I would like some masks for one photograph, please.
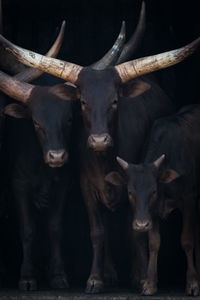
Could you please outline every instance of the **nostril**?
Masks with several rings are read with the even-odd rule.
[[[66,158],[67,160],[67,155],[66,151],[49,151],[48,156],[49,161],[54,162],[61,162],[65,160]]]
[[[50,159],[54,159],[54,154],[51,152],[49,152],[49,157]]]
[[[144,227],[147,228],[149,227],[149,222],[145,222],[147,223],[144,223]]]
[[[104,143],[107,143],[108,141],[108,136],[105,136],[104,141]]]
[[[102,151],[106,150],[108,146],[112,146],[111,141],[111,137],[107,134],[91,134],[88,138],[88,146],[92,148],[96,151]]]
[[[141,231],[145,231],[150,229],[151,227],[151,222],[149,221],[136,221],[134,222],[133,223],[133,229]]]

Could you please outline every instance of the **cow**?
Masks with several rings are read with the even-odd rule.
[[[0,90],[24,104],[10,103],[4,109],[4,114],[16,118],[22,118],[25,120],[11,121],[15,124],[9,126],[8,136],[12,139],[8,142],[12,165],[11,170],[12,187],[19,218],[23,253],[23,260],[21,268],[19,286],[20,290],[33,290],[37,289],[37,276],[34,264],[33,250],[33,246],[37,230],[37,221],[35,209],[47,206],[46,214],[48,214],[47,223],[47,231],[49,239],[50,258],[49,267],[49,279],[51,287],[56,288],[67,288],[68,284],[61,253],[60,243],[61,233],[61,223],[64,206],[69,195],[71,184],[72,171],[70,167],[70,154],[71,138],[74,103],[67,95],[70,91],[71,87],[67,85],[59,84],[52,87],[36,86],[16,80],[2,72],[0,72],[1,81],[0,86]]]
[[[36,69],[30,67],[26,68],[13,57],[8,55],[7,51],[1,48],[1,53],[0,62],[1,68],[6,69],[7,72],[16,74],[12,77],[8,77],[5,73],[1,73],[2,82],[1,91],[14,98],[18,93],[19,101],[26,101],[22,91],[17,90],[17,82],[19,83],[18,88],[20,87],[20,80],[25,82],[29,82],[34,80],[38,78],[43,72]],[[8,166],[10,162],[8,152],[13,152],[9,150],[11,149],[6,149],[9,138],[11,132],[5,128],[5,114],[17,114],[17,108],[18,110],[18,118],[20,113],[22,118],[23,112],[25,117],[25,112],[28,113],[26,117],[30,118],[29,109],[18,105],[13,103],[8,105],[10,101],[3,93],[0,93],[0,141],[1,153],[4,158],[1,162],[1,169],[5,170],[5,174],[9,173],[7,170],[10,168]],[[65,28],[65,21],[63,21],[60,31],[53,45],[50,49],[45,55],[52,57],[56,57],[62,44]],[[5,186],[8,185],[8,178],[4,175],[2,182],[3,188],[1,192],[8,194],[5,190]],[[21,211],[22,215],[23,223],[24,219],[23,214],[25,214],[26,206],[28,205],[24,205],[22,200],[19,205],[22,208],[18,210]],[[32,289],[28,282],[20,285],[22,289]],[[48,98],[48,92],[43,88],[43,96]],[[15,148],[20,148],[18,143],[16,141]],[[33,110],[39,103],[35,104],[32,104]],[[1,194],[1,202],[5,201],[2,197],[6,197]],[[28,246],[25,245],[25,250],[27,253]],[[24,257],[24,260],[30,259],[28,257]],[[7,78],[7,83],[4,82],[5,78]],[[27,85],[29,88],[34,86]],[[11,88],[12,83],[15,85]],[[21,216],[19,216],[19,220],[21,220]],[[29,266],[25,266],[25,268],[29,268]],[[22,264],[25,265],[26,261]],[[36,98],[37,96],[37,90],[36,92]],[[54,98],[58,98],[55,95]],[[36,137],[33,135],[33,139]],[[13,93],[11,91],[13,88]],[[32,144],[34,142],[31,140]],[[29,255],[25,253],[26,256]],[[0,20],[2,20],[1,16]],[[16,123],[16,127],[18,126]],[[31,130],[32,136],[33,134]],[[1,31],[2,33],[2,26]],[[0,9],[1,12],[1,6]],[[19,164],[19,158],[18,161]]]
[[[149,258],[147,271],[142,293],[146,295],[152,295],[156,293],[157,289],[157,259],[160,246],[159,218],[164,219],[177,207],[181,212],[183,221],[183,227],[181,237],[181,243],[187,259],[186,294],[197,296],[199,293],[199,283],[194,264],[194,257],[193,257],[196,227],[196,210],[198,190],[198,185],[200,165],[200,138],[199,134],[200,126],[200,105],[192,105],[182,108],[179,112],[171,116],[165,117],[155,121],[150,134],[148,145],[146,149],[143,162],[139,164],[131,164],[117,156],[118,163],[122,167],[123,173],[115,172],[108,173],[105,179],[112,184],[117,185],[126,185],[132,214],[131,222],[133,230],[139,232],[148,232]]]
[[[56,85],[52,87],[44,87],[36,86],[26,83],[38,77],[43,72],[30,68],[12,77],[0,71],[1,83],[0,90],[13,99],[19,100],[22,104],[13,103],[6,105],[2,108],[2,113],[16,118],[23,118],[24,120],[15,122],[10,119],[10,123],[15,123],[9,126],[8,136],[13,138],[9,141],[10,149],[9,150],[12,163],[12,184],[18,212],[20,225],[20,231],[23,249],[23,259],[19,284],[19,288],[23,290],[33,290],[37,288],[37,282],[34,263],[33,262],[33,245],[36,229],[36,222],[34,207],[48,206],[48,222],[47,226],[51,251],[50,256],[50,273],[49,278],[51,286],[55,288],[67,288],[68,284],[61,255],[60,245],[61,223],[62,215],[67,193],[70,188],[71,182],[70,178],[71,174],[69,161],[69,145],[71,141],[71,137],[73,110],[73,104],[67,95],[67,89],[70,95],[71,86],[67,85]],[[65,23],[64,21],[59,35],[48,55],[56,55],[60,47],[64,32]],[[5,100],[5,96],[1,94],[1,100]]]
[[[31,51],[16,46],[1,36],[0,41],[5,48],[15,55],[15,57],[25,64],[34,67],[75,84],[74,92],[75,98],[80,99],[82,115],[82,124],[78,138],[81,143],[80,159],[81,177],[81,187],[88,211],[91,229],[91,237],[93,249],[93,260],[90,275],[87,283],[86,292],[91,293],[103,292],[104,288],[103,260],[105,251],[105,259],[110,256],[107,237],[106,218],[105,207],[112,210],[120,200],[120,190],[110,189],[110,185],[106,184],[104,179],[105,175],[116,168],[115,155],[122,152],[127,156],[130,156],[131,152],[123,149],[123,140],[128,141],[127,149],[132,149],[130,144],[134,145],[134,160],[137,161],[141,153],[141,148],[146,137],[154,120],[165,115],[172,113],[173,109],[169,99],[161,88],[155,83],[145,78],[140,80],[136,80],[137,77],[171,66],[183,60],[194,52],[200,44],[200,38],[182,48],[151,56],[130,61],[114,66],[109,66],[108,62],[95,69],[95,64],[90,67],[85,67],[72,63],[55,59],[50,59]],[[108,271],[113,278],[115,272],[110,257],[109,260]],[[126,104],[127,98],[131,98],[130,105]],[[131,126],[130,122],[134,122],[135,126]],[[130,135],[132,139],[127,139]]]

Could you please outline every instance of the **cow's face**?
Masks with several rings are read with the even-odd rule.
[[[113,145],[113,136],[117,113],[118,100],[120,96],[132,97],[132,98],[142,93],[151,87],[150,85],[142,81],[138,81],[131,85],[121,85],[121,81],[115,69],[111,67],[104,70],[95,70],[89,67],[87,68],[83,68],[79,75],[77,83],[81,105],[84,124],[88,138],[88,146],[95,151],[105,151]],[[137,87],[140,86],[140,89]]]
[[[144,232],[150,230],[152,227],[152,218],[155,213],[157,209],[156,205],[160,199],[160,195],[158,195],[158,188],[159,182],[169,183],[180,176],[176,171],[172,170],[165,170],[161,173],[159,170],[159,166],[155,162],[151,164],[142,164],[138,165],[128,164],[124,176],[122,176],[116,172],[109,173],[106,177],[106,181],[116,185],[125,184],[127,187],[129,201],[132,208],[133,212],[132,228],[137,231]]]
[[[88,146],[95,151],[104,151],[113,144],[112,134],[115,121],[117,106],[118,97],[118,93],[117,87],[119,83],[119,79],[112,69],[108,69],[99,71],[88,68],[84,68],[81,72],[77,83],[80,92],[80,96],[81,106],[84,124],[87,133],[88,139]]]
[[[127,188],[129,201],[133,210],[133,215],[132,226],[134,230],[139,231],[149,231],[152,227],[152,216],[155,206],[158,194],[157,178],[158,174],[157,169],[152,165],[141,165],[135,166],[130,164],[127,172],[128,176]]]
[[[72,101],[68,101],[67,95],[71,88],[64,85],[58,85],[51,88],[41,87],[34,88],[29,99],[28,103],[24,106],[16,104],[12,104],[7,107],[5,112],[8,114],[18,118],[23,117],[31,117],[33,121],[34,127],[42,148],[45,162],[51,167],[62,167],[68,160],[68,153],[70,141],[70,132],[71,134],[73,112],[72,107]]]

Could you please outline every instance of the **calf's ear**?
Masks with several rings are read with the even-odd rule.
[[[111,183],[111,184],[116,186],[120,186],[125,184],[125,181],[123,177],[117,172],[111,172],[107,174],[104,179],[105,179],[106,182]]]
[[[175,170],[171,169],[169,169],[165,170],[165,171],[161,173],[160,178],[159,177],[160,182],[167,183],[169,183],[179,177],[180,177],[180,173],[179,175]]]
[[[151,88],[151,85],[147,83],[144,81],[141,80],[137,80],[126,84],[123,84],[120,90],[120,97],[130,98],[134,98],[141,95],[142,94]]]
[[[8,105],[4,108],[4,114],[17,118],[31,118],[31,114],[29,108],[27,106],[18,104],[17,103],[13,103]]]

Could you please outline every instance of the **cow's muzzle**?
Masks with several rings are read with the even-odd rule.
[[[152,227],[152,221],[150,220],[137,220],[137,219],[133,222],[132,226],[135,231],[144,232],[149,231]]]
[[[112,139],[110,135],[108,134],[91,134],[88,138],[88,146],[94,150],[95,151],[106,151],[108,147],[111,147],[112,145]]]
[[[68,160],[68,153],[63,149],[59,150],[49,150],[46,155],[45,160],[45,161],[50,167],[54,168],[58,167],[62,167]]]

